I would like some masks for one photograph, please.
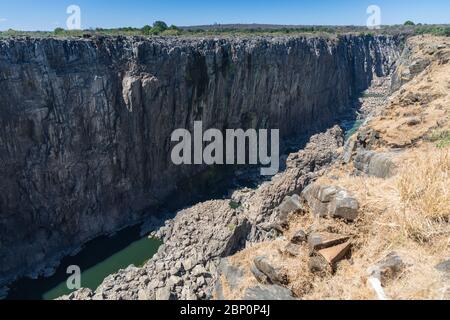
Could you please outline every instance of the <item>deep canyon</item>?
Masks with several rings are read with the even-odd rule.
[[[171,133],[178,128],[193,129],[194,121],[202,120],[205,129],[278,128],[283,139],[319,131],[334,124],[337,118],[352,107],[352,99],[369,87],[373,78],[389,75],[393,70],[402,50],[402,37],[361,35],[334,38],[304,37],[157,38],[123,37],[97,37],[86,39],[17,38],[0,40],[0,287],[19,276],[44,272],[50,261],[57,260],[95,237],[110,233],[148,218],[148,214],[176,197],[181,203],[190,197],[189,191],[182,187],[188,183],[203,183],[197,176],[210,169],[206,166],[175,166],[170,159]]]

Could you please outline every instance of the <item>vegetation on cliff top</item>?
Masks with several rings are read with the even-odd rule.
[[[36,31],[34,32],[14,30],[10,29],[6,31],[0,32],[0,37],[28,36],[37,37],[87,37],[96,35],[111,36],[203,36],[226,35],[290,35],[301,34],[336,35],[353,33],[360,34],[389,34],[393,35],[398,34],[412,35],[429,34],[443,36],[450,36],[450,25],[430,25],[416,24],[410,20],[401,25],[383,26],[378,30],[370,30],[362,26],[293,26],[250,24],[229,24],[225,25],[217,24],[204,26],[178,27],[174,25],[168,26],[164,21],[155,21],[152,26],[146,25],[141,28],[125,27],[121,28],[109,29],[100,28],[83,30],[66,30],[62,28],[56,28],[53,32],[49,31]]]

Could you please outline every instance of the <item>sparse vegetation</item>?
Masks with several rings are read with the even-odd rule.
[[[415,33],[419,35],[428,34],[439,36],[450,36],[450,26],[446,25],[447,26],[419,26],[415,29]]]
[[[438,142],[436,146],[442,149],[450,146],[450,132],[447,132]]]
[[[450,146],[450,132],[446,130],[434,130],[427,138],[428,141],[436,143],[437,148],[444,148]]]
[[[11,29],[0,33],[0,37],[18,37],[22,36],[39,37],[81,37],[85,35],[114,36],[206,36],[222,35],[224,36],[235,35],[303,35],[336,36],[348,34],[352,34],[364,36],[373,36],[377,34],[401,34],[405,35],[428,34],[443,36],[450,36],[450,25],[429,25],[415,24],[411,21],[407,21],[404,25],[383,26],[380,30],[369,30],[365,27],[361,26],[297,26],[263,25],[254,24],[248,25],[241,25],[237,24],[223,25],[217,24],[206,26],[178,27],[174,25],[169,26],[163,21],[157,21],[150,25],[146,25],[141,28],[125,27],[121,28],[109,29],[100,28],[85,30],[66,30],[58,28],[51,32],[47,31],[28,32],[13,30]]]
[[[229,204],[230,208],[234,209],[234,210],[239,208],[241,205],[241,203],[234,201],[230,201]]]

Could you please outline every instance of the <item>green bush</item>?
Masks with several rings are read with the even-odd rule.
[[[429,34],[439,36],[450,36],[450,26],[420,26],[415,29],[415,33],[421,35],[425,34]]]
[[[415,23],[413,21],[409,20],[405,22],[404,25],[407,26],[415,26]]]
[[[143,34],[148,35],[150,35],[152,28],[151,26],[147,25],[145,25],[141,30]]]
[[[157,21],[153,23],[153,28],[158,29],[162,31],[164,31],[168,29],[168,27],[166,23],[162,21]]]
[[[59,27],[60,28],[56,28],[54,31],[54,34],[59,35],[64,33],[65,31],[64,29]]]

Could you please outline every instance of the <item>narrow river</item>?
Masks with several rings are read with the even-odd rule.
[[[132,264],[136,266],[141,266],[153,256],[157,251],[161,243],[158,240],[140,236],[140,226],[136,226],[127,228],[110,237],[101,237],[96,239],[85,245],[80,253],[72,257],[67,257],[63,259],[60,266],[52,277],[35,279],[24,278],[17,281],[10,286],[10,291],[7,299],[34,300],[51,300],[70,293],[66,283],[69,276],[66,272],[68,267],[75,264],[81,268],[81,286],[87,288],[94,290],[100,285],[107,276],[127,267]]]

